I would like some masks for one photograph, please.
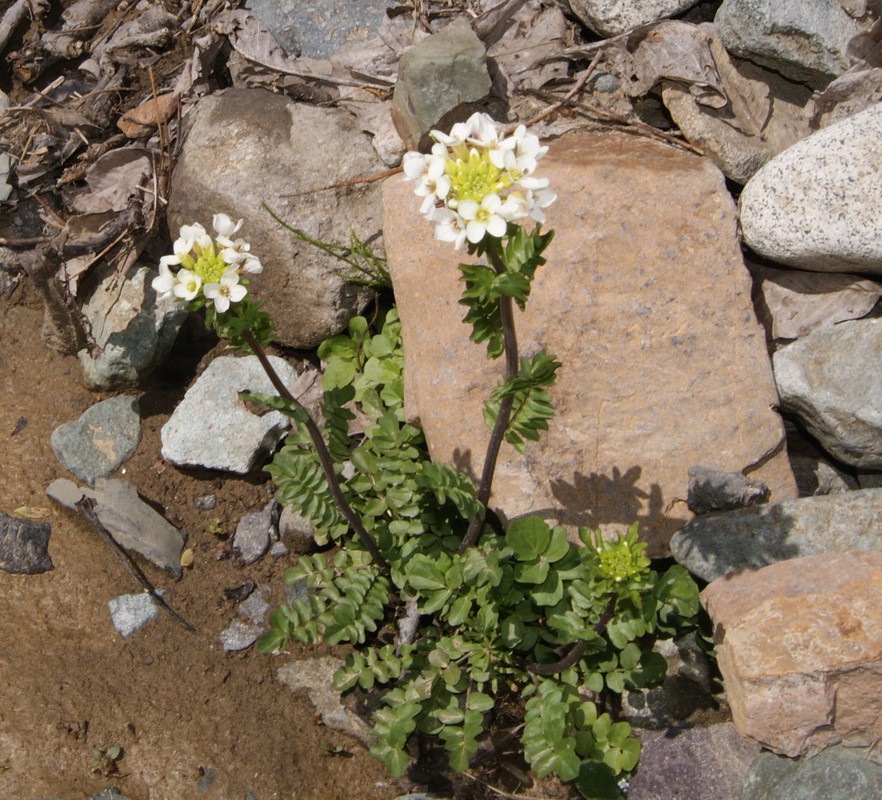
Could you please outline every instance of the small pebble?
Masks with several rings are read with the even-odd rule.
[[[110,600],[108,606],[113,624],[118,633],[124,638],[128,637],[158,615],[158,608],[149,594],[144,593],[117,596]]]
[[[193,505],[200,510],[212,510],[216,508],[217,502],[217,496],[214,494],[207,494],[194,498]]]

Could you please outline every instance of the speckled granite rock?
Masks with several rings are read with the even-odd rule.
[[[879,223],[879,209],[882,205],[882,103],[878,103],[857,114],[823,129],[785,150],[760,169],[745,186],[740,198],[740,218],[744,243],[762,256],[789,266],[824,272],[858,272],[882,275],[882,227]]]

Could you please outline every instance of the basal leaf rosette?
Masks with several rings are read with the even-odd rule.
[[[186,303],[194,310],[212,302],[215,313],[228,312],[232,304],[242,301],[247,294],[248,274],[258,274],[263,270],[260,260],[250,252],[250,245],[243,240],[233,238],[242,226],[243,219],[235,222],[225,214],[214,214],[212,223],[216,236],[212,237],[200,223],[181,226],[179,238],[173,243],[173,254],[160,258],[159,275],[153,279],[152,286],[160,298],[173,296]]]
[[[499,126],[487,114],[475,113],[466,122],[455,124],[448,135],[435,129],[430,135],[435,140],[430,153],[407,152],[402,163],[405,178],[413,181],[415,194],[423,198],[420,213],[435,225],[434,235],[438,240],[452,242],[457,250],[467,241],[474,246],[488,236],[500,239],[507,235],[508,225],[528,218],[540,223],[545,221],[544,209],[556,199],[556,193],[549,188],[549,180],[533,176],[539,160],[549,150],[521,124],[510,136],[500,138]]]

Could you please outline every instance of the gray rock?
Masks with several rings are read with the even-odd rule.
[[[872,311],[882,294],[882,283],[863,279],[859,276],[840,273],[824,273],[774,269],[749,262],[748,266],[754,279],[754,303],[759,319],[764,325],[771,339],[796,339],[807,335],[815,330],[845,321],[864,317]]]
[[[698,466],[689,468],[688,473],[689,482],[687,504],[690,510],[697,515],[729,510],[767,502],[770,494],[768,487],[760,481],[751,480],[740,473],[731,473]]]
[[[279,412],[273,411],[259,416],[250,412],[239,397],[240,392],[275,394],[272,384],[255,356],[243,357],[224,356],[214,359],[204,372],[188,390],[183,399],[161,430],[162,458],[180,466],[194,466],[245,474],[255,468],[274,449],[289,426],[289,420]],[[281,358],[271,356],[270,361],[284,383],[290,387],[296,377],[293,368]]]
[[[151,268],[136,264],[122,277],[113,269],[108,269],[82,308],[101,351],[93,357],[85,349],[77,354],[85,384],[94,390],[107,390],[139,383],[162,363],[173,345],[187,312],[175,298],[169,297],[158,301],[155,292],[150,285],[155,273]]]
[[[279,520],[279,533],[281,542],[290,550],[296,553],[308,553],[313,551],[317,546],[314,538],[315,530],[314,526],[310,520],[286,505],[282,510]]]
[[[48,551],[48,542],[51,532],[51,525],[47,522],[40,522],[12,517],[0,511],[0,570],[14,574],[36,574],[53,569],[53,564]]]
[[[233,538],[233,547],[238,552],[244,564],[250,564],[256,561],[266,553],[275,532],[274,515],[275,501],[271,501],[260,511],[246,513],[240,520]]]
[[[784,758],[766,751],[759,754],[751,765],[744,781],[740,800],[878,800],[882,795],[882,767],[867,760],[865,749],[834,746],[811,758],[794,759]]]
[[[196,508],[200,510],[213,510],[217,504],[217,496],[214,494],[207,494],[209,495],[204,495],[194,498],[193,503]]]
[[[290,552],[287,546],[282,541],[276,541],[270,547],[269,552],[270,558],[274,561],[280,558],[287,556]]]
[[[715,22],[723,42],[729,52],[770,68],[796,81],[808,83],[813,88],[823,88],[849,67],[848,46],[852,38],[870,29],[873,21],[868,15],[857,20],[847,12],[839,0],[724,0],[715,17]]]
[[[433,129],[449,130],[453,123],[466,120],[474,111],[482,110],[491,87],[484,46],[463,16],[452,21],[443,31],[429,36],[405,52],[399,62],[398,80],[394,88],[392,112],[397,130],[410,150],[425,150],[429,145],[428,133]]]
[[[238,619],[234,619],[226,629],[220,633],[219,638],[225,651],[242,651],[253,645],[266,629],[264,619],[270,608],[261,591],[252,591],[237,607]]]
[[[235,618],[218,636],[225,652],[236,652],[244,650],[253,645],[265,630],[264,626],[246,622]]]
[[[629,781],[628,800],[735,800],[739,800],[743,778],[760,747],[748,743],[740,737],[732,722],[691,729],[672,728],[664,731],[639,733],[642,746],[641,758],[637,773]]]
[[[882,68],[876,67],[857,71],[850,71],[833,81],[815,101],[815,109],[814,128],[822,128],[860,112],[872,105],[882,102]]]
[[[695,5],[698,0],[567,0],[574,15],[588,28],[604,37],[609,37],[624,33],[638,26],[673,16],[682,12]]]
[[[287,52],[309,58],[326,59],[343,45],[372,38],[384,17],[388,3],[381,0],[360,0],[356,4],[349,0],[311,0],[307,3],[297,0],[249,0],[247,6],[260,20]]]
[[[246,620],[257,625],[261,625],[264,621],[265,616],[271,607],[264,597],[260,590],[251,593],[238,607],[237,612]]]
[[[152,597],[146,593],[122,595],[112,599],[108,603],[108,607],[114,627],[123,638],[127,638],[136,631],[158,616],[159,610]]]
[[[343,705],[339,693],[334,690],[332,685],[334,673],[344,664],[343,660],[330,656],[289,661],[276,671],[276,678],[279,683],[295,690],[306,690],[310,700],[320,715],[323,724],[327,727],[355,737],[366,744],[370,744],[373,738],[367,724]]]
[[[878,402],[882,386],[882,318],[843,322],[831,328],[818,330],[777,351],[773,357],[773,367],[782,408],[797,415],[808,430],[828,452],[844,463],[865,469],[882,469],[882,409]]]
[[[161,568],[167,569],[177,576],[181,574],[180,560],[184,544],[184,535],[149,505],[141,500],[134,486],[122,479],[108,479],[98,478],[94,490],[83,488],[66,479],[58,479],[47,487],[47,495],[71,510],[76,510],[76,504],[84,495],[95,501],[95,512],[99,520],[122,547],[139,553]]]
[[[712,581],[733,572],[746,569],[754,570],[784,560],[810,555],[839,553],[851,550],[864,551],[882,550],[882,489],[865,489],[841,494],[802,498],[700,517],[689,522],[672,537],[671,550],[675,559],[692,573],[707,581]]]
[[[170,229],[175,233],[181,225],[200,222],[209,230],[214,213],[222,212],[246,220],[239,235],[249,242],[265,268],[250,286],[273,319],[275,339],[287,346],[308,349],[340,331],[372,296],[372,291],[346,281],[339,273],[346,266],[332,256],[301,242],[271,216],[264,203],[283,220],[317,240],[332,243],[348,243],[353,232],[364,242],[380,234],[380,187],[376,182],[319,192],[309,192],[343,180],[374,174],[386,169],[350,114],[338,109],[316,107],[259,89],[231,89],[204,97],[187,117],[188,130],[172,179],[168,215]]]
[[[667,665],[667,674],[660,685],[641,690],[625,690],[622,694],[621,718],[637,728],[658,730],[681,724],[696,712],[719,707],[713,695],[714,687],[711,675],[712,667],[709,657],[699,646],[693,634],[678,640],[667,639],[657,641],[652,649],[664,657]]]
[[[93,487],[96,479],[106,477],[132,456],[140,441],[140,408],[136,399],[129,396],[118,396],[100,402],[87,409],[76,421],[60,425],[53,430],[50,436],[50,445],[60,463],[77,478]]]
[[[878,223],[878,210],[882,205],[882,103],[878,103],[861,112],[821,130],[795,144],[771,160],[750,179],[740,196],[740,218],[744,243],[757,253],[782,264],[819,272],[858,272],[882,275],[882,227]]]

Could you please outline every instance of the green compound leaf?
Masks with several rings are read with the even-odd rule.
[[[555,383],[557,370],[561,365],[555,357],[540,351],[530,358],[522,356],[518,373],[507,381],[503,381],[494,391],[484,407],[484,421],[492,429],[498,414],[502,399],[508,396],[513,397],[512,412],[504,438],[520,453],[525,452],[525,440],[535,441],[539,439],[540,433],[548,429],[548,421],[553,417],[553,408],[550,395],[545,389]]]

